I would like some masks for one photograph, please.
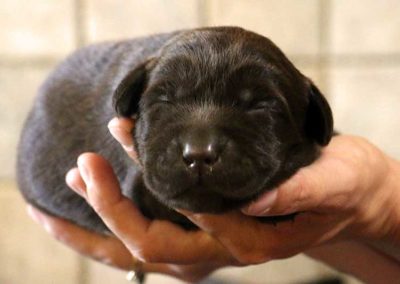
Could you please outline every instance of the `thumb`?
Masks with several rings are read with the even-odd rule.
[[[285,215],[298,212],[311,211],[315,211],[320,212],[336,206],[341,203],[345,202],[348,195],[349,189],[354,182],[354,175],[351,174],[352,170],[342,161],[328,155],[323,155],[319,160],[307,167],[300,169],[296,174],[273,190],[268,191],[242,209],[243,214],[255,216],[270,216]]]
[[[242,207],[242,212],[247,215],[258,216],[271,216],[284,215],[302,211],[316,204],[320,198],[319,194],[315,194],[315,189],[319,185],[312,185],[309,177],[300,172],[273,190],[268,191],[263,194],[256,200],[252,202],[243,208]]]

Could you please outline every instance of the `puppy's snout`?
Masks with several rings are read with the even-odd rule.
[[[220,155],[223,150],[223,140],[215,133],[208,131],[192,131],[184,136],[181,141],[182,145],[182,157],[184,162],[188,168],[193,169],[201,169],[205,168],[210,169],[220,160]]]
[[[204,167],[212,167],[216,163],[219,158],[219,155],[217,151],[215,143],[210,143],[203,145],[198,145],[189,143],[185,143],[183,151],[183,159],[185,163],[189,168]]]

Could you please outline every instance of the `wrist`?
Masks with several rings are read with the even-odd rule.
[[[389,158],[389,169],[386,181],[386,187],[389,193],[383,208],[387,208],[388,215],[387,220],[387,225],[386,236],[384,236],[384,240],[387,240],[388,242],[397,246],[400,248],[400,165],[399,161]]]
[[[400,163],[386,156],[387,160],[387,169],[384,181],[377,191],[378,192],[376,201],[379,206],[378,214],[375,215],[374,220],[370,222],[375,225],[375,229],[377,233],[374,240],[394,245],[400,248],[400,171]]]
[[[367,174],[364,185],[367,189],[364,199],[360,200],[360,206],[357,208],[353,224],[350,227],[350,234],[357,239],[363,239],[369,242],[386,242],[394,245],[400,247],[400,163],[387,156],[375,148],[375,150],[380,152],[369,156],[375,157],[369,160],[369,170],[366,171]]]
[[[342,272],[350,274],[362,281],[366,283],[396,283],[400,276],[400,263],[391,257],[381,253],[381,251],[374,249],[367,245],[361,242],[345,241],[341,242],[331,243],[311,249],[304,253],[310,257],[323,262],[332,267]]]

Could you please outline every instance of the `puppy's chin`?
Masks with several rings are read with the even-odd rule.
[[[239,207],[243,205],[250,200],[246,199],[230,199],[211,191],[198,188],[192,190],[188,190],[179,195],[178,197],[170,199],[163,199],[162,202],[166,204],[168,207],[188,210],[192,212],[199,213],[212,213],[217,214],[225,212]]]
[[[253,182],[248,183],[245,188],[240,188],[236,189],[230,188],[215,188],[202,185],[193,185],[187,188],[175,188],[176,190],[174,195],[166,194],[166,191],[159,187],[155,190],[150,188],[151,193],[162,203],[171,208],[184,209],[198,213],[221,213],[238,208],[257,197],[260,192],[265,191],[264,183],[258,183],[258,187],[253,180]]]

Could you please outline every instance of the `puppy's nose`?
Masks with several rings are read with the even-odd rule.
[[[207,143],[203,144],[195,143],[185,143],[183,149],[183,159],[186,165],[190,168],[196,168],[205,167],[210,168],[219,160],[219,155],[216,143]]]
[[[180,143],[182,147],[182,158],[184,163],[189,169],[198,171],[200,175],[205,171],[212,171],[221,157],[222,152],[227,140],[224,135],[215,129],[207,127],[197,127],[193,126],[183,133],[180,138]]]

